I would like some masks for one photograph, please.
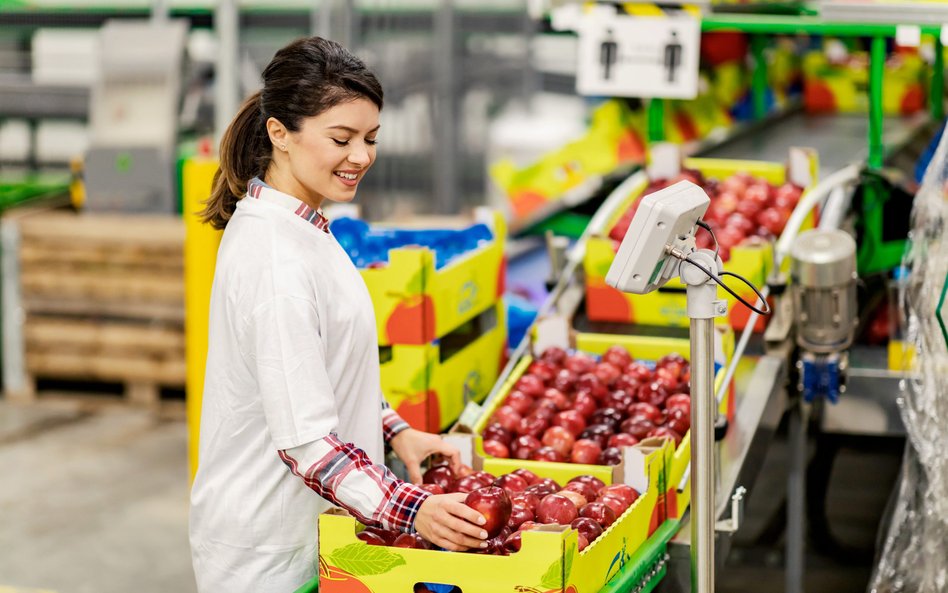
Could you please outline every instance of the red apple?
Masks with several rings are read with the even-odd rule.
[[[438,495],[445,494],[445,490],[440,485],[436,484],[424,484],[424,483],[417,486],[421,489],[427,491],[433,494]]]
[[[511,497],[512,506],[522,506],[530,510],[535,513],[536,508],[537,508],[542,497],[532,492],[525,491],[524,492],[520,492]]]
[[[462,478],[458,481],[454,490],[455,492],[464,493],[469,493],[479,488],[483,487],[483,483],[476,477],[473,474]]]
[[[509,448],[504,444],[499,441],[493,440],[485,440],[483,443],[483,447],[485,454],[493,457],[504,458],[510,458],[510,453]]]
[[[626,349],[621,346],[615,345],[607,349],[602,356],[602,360],[619,368],[619,369],[623,369],[629,365],[632,360],[631,356]]]
[[[757,207],[758,211],[769,204],[773,191],[770,185],[766,181],[758,180],[749,186],[745,192],[743,197],[742,204],[748,203],[752,203]],[[740,209],[740,205],[737,207]]]
[[[397,532],[386,530],[374,527],[367,527],[357,535],[358,538],[372,545],[384,545],[389,546],[393,544],[395,540],[400,534]]]
[[[507,397],[505,401],[505,406],[509,406],[518,412],[522,416],[528,413],[533,405],[535,400],[531,397],[519,390],[513,390]]]
[[[779,208],[791,210],[795,208],[801,196],[802,192],[801,188],[789,183],[786,183],[778,188],[775,193],[773,201],[774,206]]]
[[[616,496],[612,495],[599,496],[596,501],[605,505],[611,509],[616,517],[621,516],[629,506],[625,504],[623,500]]]
[[[450,467],[446,465],[439,465],[429,469],[423,474],[422,479],[423,483],[428,484],[434,484],[440,486],[444,492],[450,492],[454,489],[456,482],[454,474]]]
[[[627,366],[625,370],[625,375],[626,375],[638,383],[643,383],[649,381],[652,375],[652,371],[647,366],[640,362],[634,361]]]
[[[620,448],[626,446],[634,446],[640,441],[628,433],[617,433],[609,438],[607,445],[610,447]]]
[[[601,383],[607,386],[611,386],[621,374],[621,369],[607,362],[601,362],[596,367],[594,371],[595,376],[599,379]]]
[[[656,425],[663,423],[663,414],[660,408],[652,404],[644,402],[637,402],[630,405],[627,409],[627,413],[630,418],[638,416],[641,416],[646,418]],[[667,408],[667,403],[671,398],[670,396],[666,402],[666,406]]]
[[[561,426],[553,426],[546,430],[543,436],[542,441],[544,445],[551,447],[564,457],[564,458],[570,454],[576,439],[567,429]]]
[[[553,346],[548,348],[541,354],[540,359],[551,364],[558,366],[563,365],[568,356],[566,351],[561,348]]]
[[[676,449],[681,442],[682,435],[666,426],[660,426],[650,431],[648,435],[649,437],[668,438],[674,440]]]
[[[549,384],[555,376],[558,369],[556,366],[544,361],[535,361],[528,367],[527,374],[538,377],[544,384]]]
[[[580,375],[576,383],[576,390],[581,391],[588,392],[595,397],[600,393],[608,391],[601,388],[606,387],[596,374],[591,372]]]
[[[757,223],[762,227],[766,229],[775,236],[779,236],[783,231],[791,215],[791,210],[774,207],[767,208],[760,212],[756,219]]]
[[[511,406],[507,405],[503,405],[496,410],[490,419],[490,423],[497,423],[510,432],[515,432],[523,415]]]
[[[596,367],[596,361],[589,356],[583,353],[576,353],[565,360],[564,365],[566,368],[580,375],[591,372]]]
[[[522,460],[529,459],[530,455],[537,449],[541,447],[542,443],[535,437],[530,435],[524,435],[516,438],[513,442],[511,446],[513,454],[513,458]]]
[[[614,389],[621,390],[631,393],[635,393],[643,382],[629,374],[622,374],[616,381],[613,386]]]
[[[611,484],[613,485],[604,486],[599,493],[600,497],[610,495],[618,496],[627,506],[631,506],[639,496],[639,493],[632,487],[626,484]]]
[[[512,510],[511,502],[506,492],[501,488],[491,486],[470,492],[464,501],[466,505],[482,514],[487,522],[482,526],[490,538],[496,537],[507,523]]]
[[[512,473],[521,477],[530,485],[537,483],[540,479],[536,474],[529,470],[521,468],[514,471]]]
[[[610,407],[604,407],[597,410],[590,418],[590,424],[605,424],[615,429],[625,417],[622,411],[618,409]]]
[[[579,375],[576,373],[568,369],[561,369],[555,377],[552,383],[552,387],[559,389],[565,393],[570,393],[574,391]]]
[[[535,415],[531,415],[522,419],[518,427],[517,431],[520,435],[538,438],[549,426],[549,419],[542,418]]]
[[[664,425],[666,427],[678,435],[685,435],[690,429],[690,410],[686,411],[680,408],[672,408],[667,411],[667,419]]]
[[[542,478],[536,483],[545,487],[551,489],[551,493],[558,492],[561,488],[559,483],[551,478]]]
[[[744,216],[753,221],[759,213],[763,207],[763,205],[755,201],[748,200],[745,198],[739,202],[735,214],[739,214]]]
[[[587,504],[587,499],[581,494],[575,491],[564,488],[557,493],[568,498],[572,501],[575,506],[576,506],[577,510]]]
[[[591,394],[584,392],[578,394],[574,400],[572,409],[578,412],[586,419],[590,417],[598,408],[598,402]]]
[[[595,441],[588,439],[580,439],[574,443],[570,456],[571,463],[586,464],[593,464],[597,463],[602,452],[602,448]]]
[[[731,226],[726,226],[716,233],[719,246],[719,255],[724,262],[728,259],[724,257],[724,253],[729,251],[732,247],[737,246],[746,238],[747,234],[736,228]]]
[[[522,505],[512,505],[511,513],[506,526],[513,531],[517,531],[522,524],[528,521],[533,521],[535,517],[535,513],[532,509]]]
[[[603,402],[605,406],[614,408],[620,410],[626,410],[631,404],[635,402],[634,392],[629,392],[620,389],[612,391]]]
[[[526,481],[521,477],[511,473],[500,476],[493,483],[494,486],[504,489],[508,496],[512,496],[517,493],[522,492],[528,485]]]
[[[392,546],[402,548],[428,549],[432,548],[431,544],[426,540],[417,534],[412,534],[402,533],[393,541]]]
[[[616,447],[608,447],[603,449],[600,455],[598,462],[599,464],[612,466],[619,465],[623,459],[622,450]]]
[[[455,475],[458,479],[465,477],[474,473],[474,471],[471,467],[463,463],[459,465],[457,472],[456,470]]]
[[[577,482],[586,484],[593,488],[597,494],[606,484],[600,479],[592,475],[584,474],[573,478],[568,482],[572,483]]]
[[[544,393],[541,400],[549,400],[553,402],[556,410],[560,411],[568,409],[570,406],[570,400],[561,390],[554,388],[548,388]]]
[[[665,386],[657,381],[645,384],[641,387],[636,395],[637,400],[641,402],[649,403],[657,407],[662,407],[669,392]]]
[[[676,393],[671,395],[666,399],[665,406],[666,412],[673,409],[681,409],[690,415],[691,403],[691,398],[689,394],[685,393]]]
[[[620,430],[630,435],[641,441],[648,435],[648,433],[656,427],[654,422],[644,416],[633,416],[621,423]]]
[[[538,483],[530,486],[523,492],[527,494],[532,494],[538,497],[542,500],[543,497],[558,492],[561,488],[549,485],[549,484],[538,482]]]
[[[589,518],[606,529],[614,523],[618,516],[612,508],[604,503],[600,502],[590,502],[579,510],[580,517]]]
[[[653,382],[665,388],[670,393],[680,384],[679,373],[675,370],[667,368],[658,368],[656,371]]]
[[[522,544],[522,531],[518,530],[508,536],[504,543],[504,547],[511,553],[514,553],[520,551]]]
[[[602,448],[606,448],[609,439],[615,432],[611,426],[603,424],[595,424],[590,426],[580,435],[580,439],[586,439],[591,440]]]
[[[560,462],[565,462],[567,458],[564,454],[560,453],[557,449],[549,446],[543,446],[530,454],[530,460],[537,461]]]
[[[492,440],[497,441],[505,445],[509,445],[511,442],[513,437],[512,433],[497,423],[492,423],[487,426],[482,433],[483,440]]]
[[[532,397],[539,397],[545,389],[544,382],[539,377],[531,375],[524,375],[519,379],[515,385],[515,389],[517,389]]]
[[[603,532],[603,526],[593,519],[581,516],[571,523],[570,526],[586,537],[587,541],[592,542],[600,536]]]
[[[484,487],[491,486],[498,477],[487,471],[479,471],[472,474],[472,475],[481,482]]]
[[[560,494],[550,494],[542,499],[537,509],[537,521],[546,524],[554,524],[568,525],[578,517],[578,510],[572,500]]]
[[[579,435],[586,427],[586,421],[583,415],[575,409],[561,411],[552,419],[552,426],[559,426],[564,428],[568,431],[575,437]]]
[[[736,209],[740,201],[738,197],[743,190],[736,192],[728,188],[724,188],[717,196],[713,204],[713,209],[715,217],[725,217],[736,211]]]
[[[577,533],[577,549],[580,553],[589,545],[589,541],[583,533]]]
[[[577,493],[583,496],[587,501],[594,500],[598,495],[598,490],[588,483],[579,481],[570,481],[563,488],[563,490],[569,490]]]

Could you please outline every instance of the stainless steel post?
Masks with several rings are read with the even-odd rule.
[[[805,537],[804,527],[805,521],[805,469],[806,447],[806,425],[804,421],[803,403],[799,399],[789,407],[788,429],[789,451],[789,473],[787,483],[787,537],[785,565],[785,593],[801,593],[805,590],[803,585]]]
[[[215,76],[215,136],[218,143],[239,108],[240,100],[237,75],[238,67],[239,10],[235,0],[219,0],[214,15],[214,26],[218,39],[218,53]]]
[[[714,370],[713,357],[713,318],[692,318],[690,322],[691,362],[691,392],[692,396],[691,423],[691,562],[692,593],[712,593],[714,589],[714,510],[715,506],[714,485],[714,421],[715,401],[713,387]]]
[[[461,69],[458,62],[457,47],[457,27],[454,0],[442,0],[435,9],[434,53],[433,57],[435,90],[433,106],[435,111],[433,115],[434,132],[433,161],[435,165],[433,172],[433,185],[435,202],[439,214],[456,214],[459,206],[458,160],[461,153],[458,149],[460,138],[460,124],[458,120],[457,74]]]

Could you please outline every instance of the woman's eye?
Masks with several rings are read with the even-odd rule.
[[[366,139],[366,144],[373,146],[374,146],[378,144],[378,139]]]
[[[333,142],[338,146],[342,147],[348,145],[349,141],[347,140],[338,140],[334,138],[333,137]]]

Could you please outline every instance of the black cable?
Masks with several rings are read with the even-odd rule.
[[[714,251],[714,256],[716,260],[718,258],[719,250],[719,245],[714,232],[711,226],[703,220],[700,219],[696,221],[696,225],[706,230],[711,236],[715,246]]]
[[[765,308],[764,310],[759,309],[748,302],[722,281],[719,277],[687,256],[682,259],[706,274],[710,278],[723,288],[737,300],[752,311],[761,315],[769,315],[771,312],[771,308],[759,290],[745,278],[735,273],[725,271],[721,272],[721,276],[732,276],[737,278],[751,288],[759,298]]]

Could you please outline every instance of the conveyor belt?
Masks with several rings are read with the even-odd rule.
[[[812,147],[818,151],[821,168],[821,178],[849,164],[866,160],[868,150],[868,117],[864,115],[833,115],[813,116],[798,112],[775,121],[771,125],[750,130],[745,134],[703,152],[702,156],[731,159],[747,159],[780,162],[786,161],[789,147]],[[884,123],[883,134],[888,156],[897,151],[908,143],[929,120],[927,113],[909,118],[887,118]]]

